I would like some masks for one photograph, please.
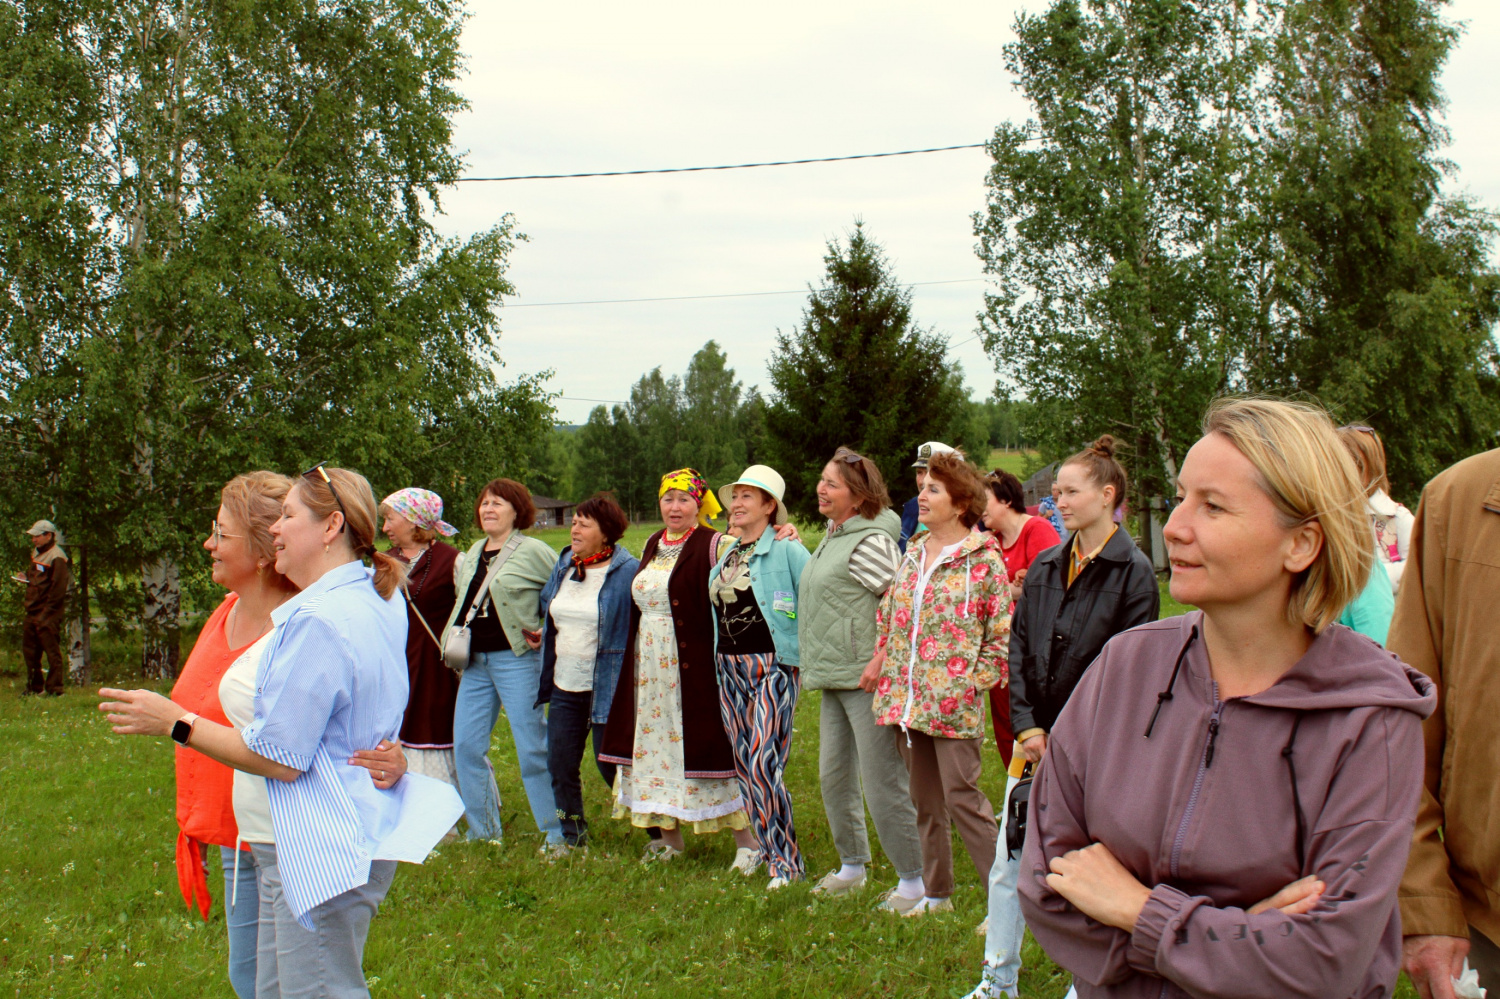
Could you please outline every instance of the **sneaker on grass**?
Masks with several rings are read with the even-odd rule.
[[[892,913],[904,917],[913,917],[923,915],[927,909],[928,900],[924,897],[908,898],[901,896],[898,888],[892,888],[883,895],[880,902],[876,907],[876,911]]]
[[[650,840],[644,851],[641,859],[641,863],[665,862],[682,855],[683,851],[671,846],[663,840]]]
[[[764,858],[760,852],[754,849],[741,847],[737,849],[735,858],[731,866],[730,870],[747,877],[762,865]]]
[[[811,890],[811,894],[826,897],[840,897],[854,893],[864,888],[866,884],[866,876],[862,873],[853,879],[843,879],[838,876],[839,871],[835,870],[822,878]]]

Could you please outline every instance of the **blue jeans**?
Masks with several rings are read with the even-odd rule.
[[[1019,902],[1018,883],[1021,861],[1019,852],[1014,859],[1009,858],[1006,842],[1005,820],[1009,815],[1009,798],[1020,779],[1007,775],[1005,802],[994,861],[989,876],[988,909],[988,926],[985,945],[983,976],[1004,989],[1017,990],[1025,925]]]
[[[521,657],[507,650],[473,654],[460,682],[454,716],[455,764],[459,792],[464,804],[469,839],[499,840],[502,835],[499,792],[488,756],[492,733],[502,706],[508,716],[523,783],[536,824],[549,843],[562,843],[563,835],[556,808],[548,766],[547,723],[543,709],[535,704],[541,669],[540,657],[532,651]]]
[[[255,999],[259,906],[257,865],[250,849],[239,851],[238,874],[236,875],[236,849],[220,846],[220,858],[225,887],[224,904],[229,947],[228,972],[231,985],[238,999]]]
[[[569,845],[583,845],[587,843],[588,825],[584,815],[581,769],[587,739],[593,732],[596,766],[606,785],[613,787],[616,765],[597,760],[597,748],[602,741],[604,725],[589,722],[593,691],[571,692],[554,687],[549,701],[547,727],[549,772],[564,839]]]

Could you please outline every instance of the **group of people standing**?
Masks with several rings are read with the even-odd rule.
[[[464,815],[469,839],[501,841],[500,796],[487,752],[503,707],[545,859],[588,847],[581,769],[590,743],[615,818],[647,832],[642,862],[667,864],[687,850],[684,831],[735,837],[734,871],[776,890],[807,876],[785,777],[800,691],[819,690],[819,790],[840,864],[810,888],[824,899],[852,898],[867,887],[868,816],[897,875],[875,907],[904,918],[952,910],[954,826],[988,892],[984,968],[970,999],[1016,995],[1027,926],[1085,996],[1237,995],[1388,996],[1402,950],[1396,898],[1422,785],[1422,720],[1434,710],[1433,683],[1338,621],[1364,594],[1397,589],[1410,534],[1384,489],[1383,453],[1369,428],[1336,428],[1320,409],[1271,400],[1216,403],[1180,470],[1180,491],[1166,528],[1174,598],[1198,610],[1161,622],[1157,576],[1121,522],[1127,479],[1108,436],[1061,462],[1046,517],[1029,513],[1016,476],[980,470],[939,441],[917,449],[915,527],[901,523],[875,462],[845,447],[828,458],[816,487],[827,533],[810,553],[787,518],[783,477],[759,464],[716,491],[691,467],[662,475],[659,530],[636,557],[621,544],[628,519],[607,493],[580,503],[562,554],[526,534],[535,512],[524,485],[501,477],[484,487],[473,511],[483,537],[459,553],[436,493],[403,488],[378,504],[358,473],[319,466],[298,481],[261,471],[230,481],[206,545],[228,597],[209,619],[170,701],[145,691],[103,691],[115,730],[178,740],[178,875],[186,898],[207,913],[202,848],[221,846],[229,915],[231,981],[240,997],[300,994],[312,975],[329,996],[364,996],[363,938],[395,871],[379,842],[411,824],[411,781],[457,788],[448,807],[425,808],[419,837],[434,842]],[[1008,778],[999,816],[980,786],[986,716]],[[374,546],[377,515],[391,546]]]

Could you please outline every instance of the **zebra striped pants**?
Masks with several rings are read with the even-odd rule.
[[[797,880],[805,874],[795,835],[791,800],[783,775],[789,754],[795,708],[800,686],[797,670],[777,662],[774,655],[721,655],[716,655],[722,716],[733,750],[737,775],[746,800],[749,820],[772,875]]]

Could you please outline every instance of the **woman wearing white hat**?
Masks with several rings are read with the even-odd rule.
[[[798,675],[797,596],[799,580],[810,555],[797,538],[778,539],[776,528],[787,524],[784,478],[766,465],[752,465],[739,479],[720,488],[719,495],[739,540],[718,562],[710,578],[710,597],[715,613],[715,660],[719,676],[720,704],[759,853],[739,868],[748,875],[764,861],[771,876],[768,889],[778,888],[805,875],[795,836],[791,799],[783,780],[789,753],[794,711],[800,687]]]

